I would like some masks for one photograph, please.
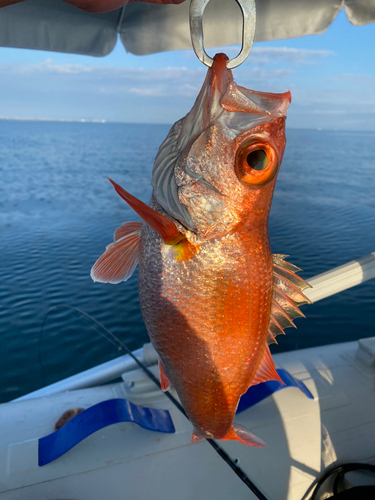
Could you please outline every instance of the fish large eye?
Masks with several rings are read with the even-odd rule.
[[[267,164],[267,156],[264,150],[257,150],[250,152],[247,156],[246,160],[249,167],[254,169],[258,171],[263,170],[266,168]]]
[[[245,184],[260,185],[266,184],[273,178],[277,171],[277,158],[276,153],[272,146],[265,142],[255,141],[248,141],[239,146],[236,154],[235,169],[237,176],[241,182]]]

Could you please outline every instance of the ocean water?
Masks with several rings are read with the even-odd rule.
[[[106,177],[111,177],[140,199],[148,203],[151,192],[150,180],[153,160],[160,144],[168,132],[168,126],[147,125],[0,121],[0,401],[4,402],[122,354],[96,331],[91,324],[73,311],[54,307],[65,305],[80,308],[98,319],[133,350],[149,340],[139,310],[136,271],[128,282],[115,286],[91,282],[89,274],[91,266],[112,240],[113,232],[123,221],[139,219],[113,190]],[[270,235],[273,252],[291,255],[289,260],[303,269],[302,277],[307,278],[375,251],[375,133],[302,130],[287,130],[287,146],[277,185],[270,217]],[[352,340],[375,335],[375,280],[371,281],[302,309],[307,318],[297,320],[298,330],[288,329],[272,352],[278,352]],[[43,320],[45,327],[41,336]]]

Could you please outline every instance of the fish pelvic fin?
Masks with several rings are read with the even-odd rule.
[[[115,284],[128,280],[133,273],[138,263],[141,249],[141,234],[142,222],[128,222],[123,224],[114,232],[114,242],[107,246],[104,253],[95,263],[91,270],[90,274],[93,281]]]
[[[159,213],[132,195],[112,180],[108,179],[112,184],[116,191],[143,220],[163,238],[165,244],[172,245],[176,244],[185,239],[185,236],[179,232],[175,224],[165,216]]]
[[[277,343],[276,336],[280,334],[284,334],[284,329],[290,327],[296,327],[292,320],[298,317],[304,317],[304,314],[300,311],[299,306],[311,302],[302,292],[307,288],[312,286],[295,273],[302,270],[285,260],[286,255],[277,254],[273,254],[273,297],[270,320],[267,337],[268,344]]]

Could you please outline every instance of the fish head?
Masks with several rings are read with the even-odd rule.
[[[197,234],[201,240],[220,238],[232,233],[245,224],[252,228],[267,224],[274,187],[286,144],[285,133],[286,112],[291,101],[290,92],[276,94],[254,91],[238,86],[233,79],[232,72],[226,68],[227,55],[217,54],[191,111],[181,120],[175,123],[159,151],[154,164],[152,183],[156,200],[168,214],[177,220],[187,229]]]

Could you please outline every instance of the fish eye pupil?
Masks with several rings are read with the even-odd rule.
[[[247,155],[246,159],[248,166],[257,171],[259,171],[264,170],[267,165],[267,156],[265,152],[266,151],[259,149],[261,150],[256,150],[251,152]]]

